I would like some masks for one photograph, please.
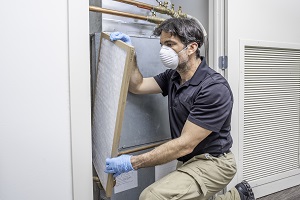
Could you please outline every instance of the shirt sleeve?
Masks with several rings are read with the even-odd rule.
[[[226,120],[230,117],[233,104],[233,98],[230,89],[221,83],[212,83],[204,88],[198,93],[189,115],[188,120],[208,130],[215,132],[219,132]]]
[[[166,70],[166,71],[155,76],[154,77],[154,78],[160,87],[162,91],[162,95],[165,96],[167,96],[169,91],[169,86],[171,77],[173,73],[172,74],[172,70],[168,69],[170,70]]]

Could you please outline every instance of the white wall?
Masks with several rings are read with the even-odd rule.
[[[0,90],[1,94],[0,103],[0,200],[14,200],[18,199],[27,200],[68,200],[73,199],[73,181],[74,171],[72,142],[73,135],[71,129],[73,115],[70,111],[70,89],[72,85],[70,81],[71,76],[69,72],[72,68],[70,48],[69,33],[69,14],[72,10],[68,6],[70,2],[61,0],[47,1],[31,0],[27,1],[0,1],[0,22],[1,26],[0,39]],[[87,65],[82,67],[89,69],[88,56],[85,60]],[[83,89],[79,87],[78,91],[90,89],[83,84]],[[88,26],[87,25],[86,36],[86,44],[88,44]],[[83,55],[88,55],[88,45],[82,50],[87,52]],[[87,127],[85,134],[90,134]],[[84,176],[90,172],[81,174]],[[89,91],[82,94],[87,95]],[[80,122],[85,124],[86,120]],[[83,149],[84,154],[87,151]]]

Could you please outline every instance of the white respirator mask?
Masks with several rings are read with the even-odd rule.
[[[188,47],[189,46],[187,46],[179,52],[177,53],[170,47],[164,45],[161,47],[160,54],[160,58],[164,66],[171,69],[175,70],[178,67],[179,61],[178,55],[180,53]]]

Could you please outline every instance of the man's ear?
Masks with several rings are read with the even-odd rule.
[[[198,48],[198,44],[195,42],[193,42],[189,44],[189,48],[188,49],[189,55],[190,55],[196,52]]]

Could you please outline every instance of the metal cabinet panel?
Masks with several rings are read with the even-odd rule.
[[[127,99],[119,147],[121,150],[160,141],[165,140],[170,138],[170,131],[169,127],[167,97],[163,97],[161,94],[141,95],[137,95],[129,93]],[[161,63],[159,58],[160,44],[158,38],[138,37],[131,36],[132,42],[136,50],[138,66],[144,77],[149,77],[154,76],[166,70],[166,69]]]

